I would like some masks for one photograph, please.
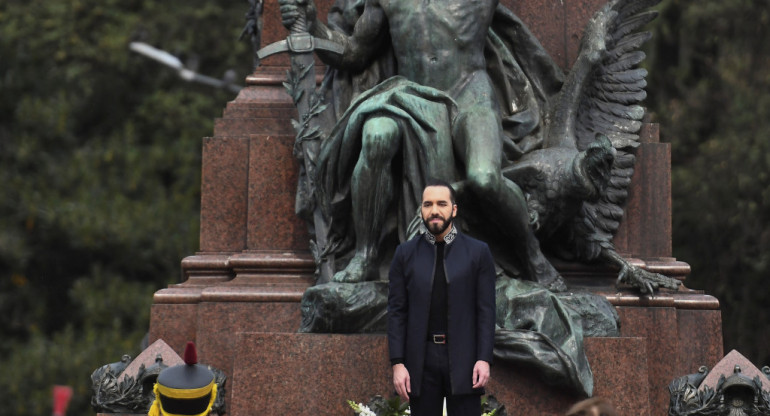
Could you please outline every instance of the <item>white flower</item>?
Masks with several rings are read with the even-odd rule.
[[[349,405],[358,415],[363,416],[377,416],[370,408],[362,403],[356,403],[352,401],[348,400]]]
[[[359,416],[377,416],[370,408],[362,403],[358,403],[359,412]]]

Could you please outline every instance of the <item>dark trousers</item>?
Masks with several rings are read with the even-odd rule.
[[[481,416],[481,397],[475,394],[465,395],[452,395],[449,370],[448,348],[446,344],[436,344],[429,342],[426,349],[425,365],[422,378],[421,392],[419,397],[410,397],[411,416],[442,416],[444,398],[446,398],[448,416]]]

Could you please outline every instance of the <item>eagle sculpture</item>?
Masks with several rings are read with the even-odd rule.
[[[675,289],[681,284],[678,280],[647,271],[631,264],[616,252],[611,240],[618,229],[624,210],[635,162],[633,151],[639,144],[639,134],[645,110],[638,104],[646,97],[645,89],[647,71],[639,66],[646,56],[639,48],[651,37],[651,33],[636,31],[657,17],[657,12],[647,10],[660,0],[613,0],[595,15],[588,24],[582,40],[580,53],[561,90],[546,128],[545,148],[528,153],[503,173],[527,193],[529,209],[542,244],[565,257],[586,262],[600,260],[619,267],[618,282],[638,288],[642,293],[651,293],[660,287]]]

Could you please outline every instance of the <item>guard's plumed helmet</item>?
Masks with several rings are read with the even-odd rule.
[[[155,399],[148,414],[150,416],[204,416],[209,413],[216,398],[217,388],[213,372],[206,367],[197,363],[197,354],[194,343],[188,341],[184,354],[184,364],[167,368],[160,373],[154,387]]]

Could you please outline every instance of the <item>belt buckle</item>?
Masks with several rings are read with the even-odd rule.
[[[440,334],[436,335],[433,335],[433,343],[436,344],[446,344],[446,335]]]

